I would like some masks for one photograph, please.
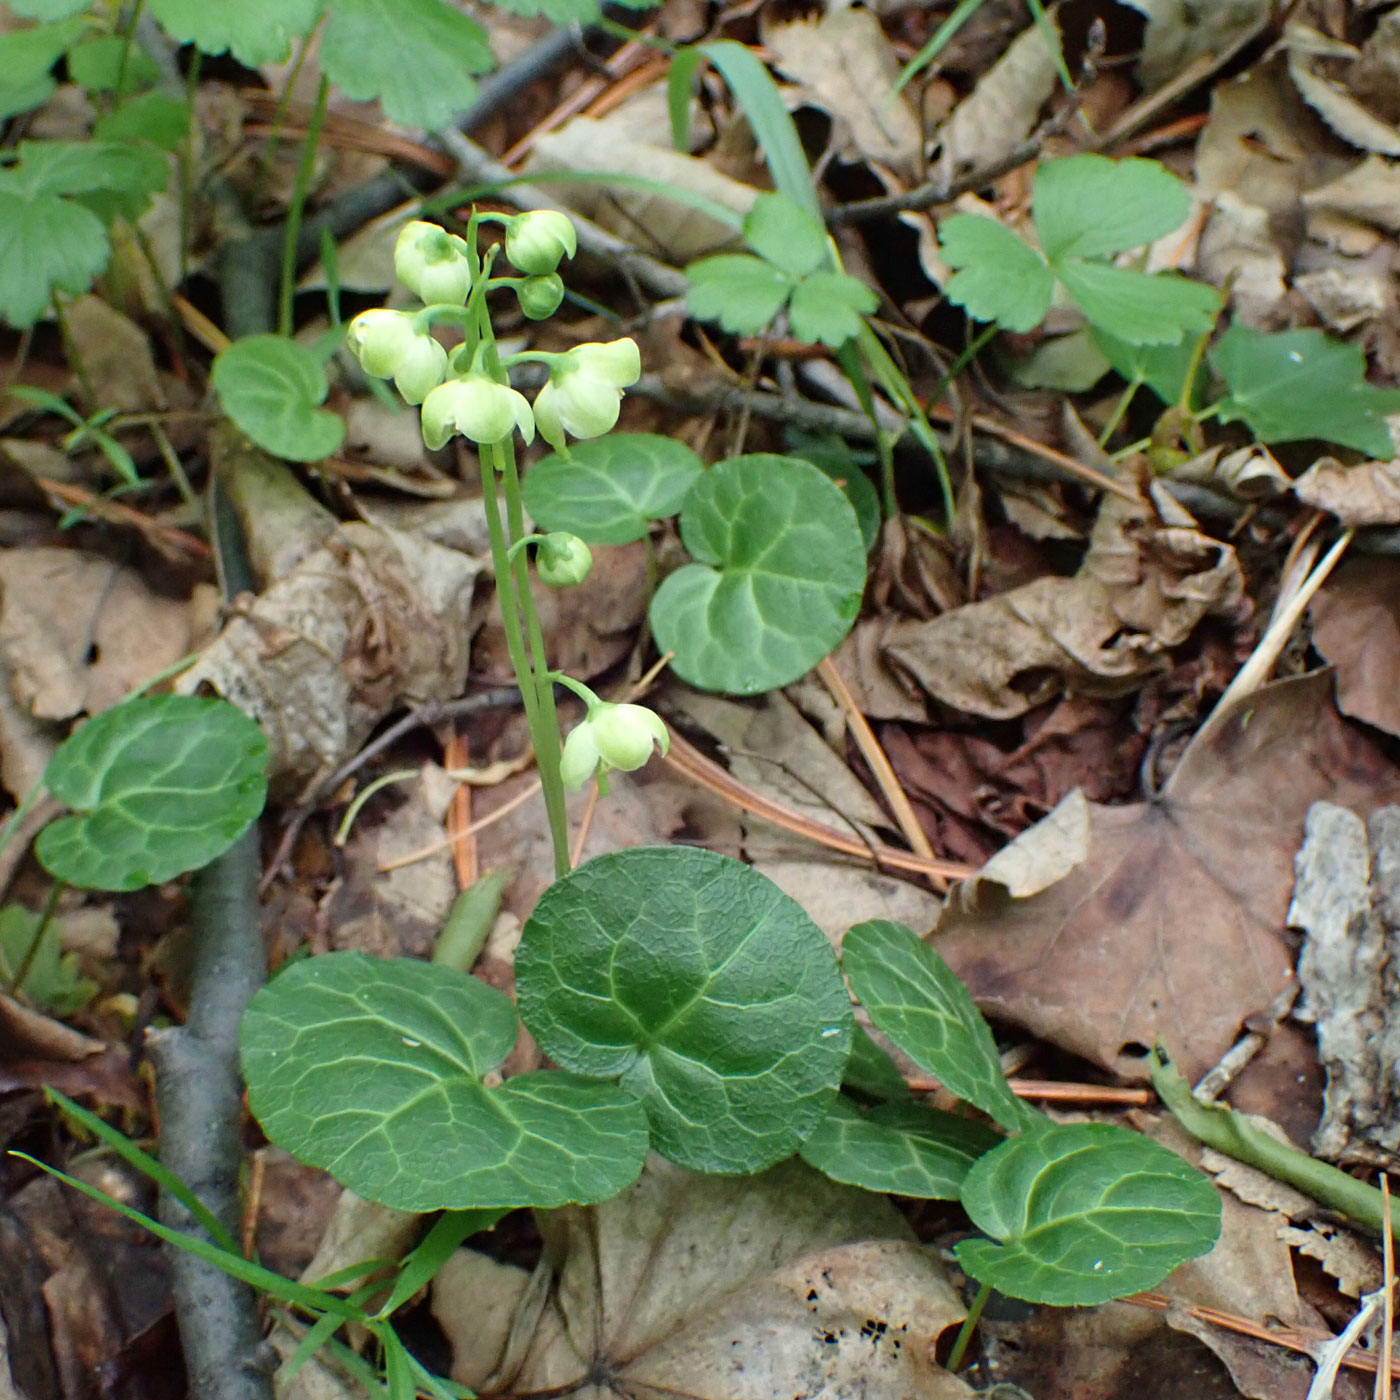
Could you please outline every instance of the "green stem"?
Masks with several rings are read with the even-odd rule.
[[[944,1368],[948,1373],[954,1373],[960,1368],[969,1346],[976,1327],[992,1291],[991,1285],[983,1283],[979,1288],[957,1335]]]
[[[123,40],[114,87],[110,97],[110,106],[114,109],[120,106],[122,102],[130,55],[144,0],[135,0],[125,31],[122,36]]]
[[[32,969],[49,925],[57,908],[59,899],[67,886],[61,881],[56,881],[49,892],[39,918],[38,926],[22,959],[11,980],[8,990],[12,997],[18,994]]]
[[[284,233],[281,282],[278,319],[278,330],[281,335],[290,336],[293,325],[293,309],[298,245],[304,209],[311,182],[320,135],[327,109],[329,86],[329,79],[323,74],[320,80],[297,171],[292,199],[288,212]]]
[[[195,148],[197,123],[194,118],[195,100],[198,93],[203,54],[196,46],[193,51],[185,86],[185,97],[189,118],[185,140],[181,143],[178,161],[180,190],[178,223],[180,283],[184,283],[188,275],[191,240],[192,211],[196,163]],[[157,285],[161,285],[161,279],[157,279]]]
[[[1129,382],[1105,425],[1097,438],[1097,442],[1100,447],[1105,447],[1124,418],[1133,400],[1145,381],[1135,376]]]

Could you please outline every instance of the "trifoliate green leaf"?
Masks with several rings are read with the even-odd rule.
[[[878,305],[878,297],[872,289],[847,274],[835,272],[817,272],[805,278],[792,292],[789,310],[791,327],[796,338],[811,343],[820,342],[836,348],[855,337],[859,332],[862,316],[874,312]]]
[[[785,304],[793,288],[792,280],[767,261],[744,254],[712,256],[692,264],[685,271],[690,284],[686,304],[697,319],[718,321],[727,332],[744,335],[756,334],[769,324]]]
[[[975,215],[955,214],[943,220],[939,228],[940,255],[956,271],[944,290],[951,301],[961,306],[976,320],[994,322],[1011,331],[1026,332],[1038,325],[1050,307],[1055,279],[1039,254],[1015,234],[991,219]]]
[[[68,1016],[84,1008],[100,990],[98,983],[82,976],[76,953],[61,951],[59,923],[50,919],[35,947],[42,922],[40,916],[19,905],[9,905],[0,910],[0,972],[7,987],[13,987],[19,972],[28,968],[19,989],[30,1002],[57,1017]]]
[[[291,39],[308,35],[322,9],[321,0],[238,0],[234,3],[212,3],[208,0],[148,0],[148,7],[164,28],[178,41],[191,43],[208,55],[228,53],[247,67],[255,68],[262,64],[283,62],[290,54]]]
[[[226,413],[253,442],[271,454],[295,461],[319,461],[332,454],[342,443],[346,427],[339,416],[319,407],[329,391],[323,367],[310,350],[287,338],[266,334],[239,339],[216,357],[211,377]]]
[[[758,196],[743,222],[745,240],[754,252],[794,279],[801,279],[831,263],[831,252],[825,229],[819,220],[791,199],[781,193],[763,193]]]
[[[0,120],[40,106],[53,94],[57,85],[50,72],[61,56],[84,35],[87,27],[81,18],[64,18],[55,14],[56,22],[0,33]]]
[[[1365,356],[1359,346],[1330,338],[1316,328],[1271,334],[1232,324],[1207,357],[1230,391],[1219,409],[1222,422],[1243,420],[1260,440],[1267,443],[1319,439],[1354,448],[1384,461],[1397,455],[1385,418],[1400,413],[1400,389],[1375,387],[1367,381]]]
[[[1148,274],[1136,270],[1069,258],[1055,264],[1055,270],[1070,296],[1091,323],[1132,344],[1177,345],[1185,335],[1198,335],[1211,330],[1220,301],[1215,288],[1169,273]]]
[[[97,216],[79,204],[52,196],[21,198],[0,188],[0,317],[18,329],[31,325],[45,313],[54,289],[75,297],[88,290],[94,278],[104,269],[111,254],[106,232]]]
[[[1068,258],[1093,258],[1117,253],[1141,246],[1180,227],[1190,213],[1190,196],[1185,186],[1156,161],[1138,158],[1114,160],[1091,153],[1040,162],[1033,182],[1033,217],[1040,245],[1051,265]]]

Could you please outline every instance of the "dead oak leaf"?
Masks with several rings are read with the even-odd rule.
[[[1347,466],[1330,457],[1323,457],[1298,478],[1293,487],[1295,495],[1306,504],[1330,513],[1346,526],[1388,526],[1400,523],[1400,459],[1368,462]]]
[[[1145,1077],[1134,1050],[1164,1036],[1188,1077],[1195,1079],[1218,1061],[1250,1014],[1263,1012],[1293,979],[1292,955],[1281,934],[1293,880],[1292,864],[1309,804],[1326,799],[1365,813],[1400,790],[1400,774],[1369,741],[1340,721],[1331,702],[1331,672],[1319,672],[1266,686],[1237,709],[1211,740],[1190,749],[1162,791],[1153,800],[1113,808],[1090,803],[1088,857],[1064,878],[1018,900],[996,878],[971,880],[949,901],[936,932],[937,946],[986,1012],[1129,1078]]]

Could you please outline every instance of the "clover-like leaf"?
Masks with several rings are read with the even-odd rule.
[[[1365,356],[1359,345],[1334,339],[1313,328],[1271,334],[1234,324],[1220,338],[1207,357],[1230,391],[1218,410],[1224,423],[1242,419],[1261,441],[1273,443],[1317,438],[1350,447],[1387,461],[1397,453],[1385,418],[1400,413],[1400,389],[1378,387],[1367,382]]]
[[[799,678],[838,645],[856,618],[865,579],[865,552],[858,522],[847,498],[818,468],[796,458],[754,453],[719,463],[703,474],[690,490],[680,517],[682,539],[695,562],[670,575],[656,592],[649,616],[660,649],[674,652],[673,668],[684,680],[703,689],[750,695],[773,689]]]
[[[8,988],[21,990],[29,1001],[53,1015],[61,1017],[73,1014],[86,1006],[100,990],[98,982],[83,976],[76,952],[62,952],[59,922],[44,919],[20,905],[8,905],[0,909],[0,972]]]
[[[743,222],[745,240],[753,251],[793,279],[803,279],[831,262],[831,252],[825,228],[814,215],[782,193],[763,193],[758,195]]]
[[[0,188],[0,316],[15,328],[29,327],[44,314],[55,289],[74,296],[87,291],[95,277],[106,267],[111,249],[101,220],[86,207],[57,197],[21,198]]]
[[[36,841],[36,853],[48,872],[79,888],[130,890],[161,882],[208,863],[234,843],[262,810],[266,794],[267,741],[255,722],[227,701],[189,696],[167,695],[131,699],[93,718],[61,745],[45,769],[44,784],[73,814],[49,823]]]
[[[1037,234],[1047,259],[1053,264],[1068,258],[1091,258],[1114,254],[1141,246],[1178,228],[1190,214],[1190,195],[1185,185],[1156,161],[1142,158],[1112,159],[1091,153],[1040,162],[1034,179],[1032,210]]]
[[[1006,1141],[978,1161],[968,1173],[961,1197],[972,1222],[993,1239],[967,1239],[956,1246],[957,1261],[970,1276],[1008,1296],[1059,1306],[1089,1306],[1153,1287],[1179,1264],[1207,1252],[1219,1238],[1221,1201],[1212,1183],[1174,1153],[1126,1129],[1111,1124],[1079,1123],[1052,1127]]]
[[[1041,255],[1017,235],[991,218],[957,213],[943,220],[939,227],[940,256],[956,271],[945,288],[948,298],[978,320],[997,323],[1009,331],[1026,332],[1038,325],[1048,311],[1054,290],[1054,278]]]
[[[321,0],[240,0],[236,3],[210,3],[206,0],[149,0],[149,9],[169,33],[182,42],[192,43],[203,52],[214,55],[230,52],[244,66],[256,69],[260,64],[281,62],[288,57],[291,40],[309,33],[322,9]]]
[[[685,269],[688,280],[687,307],[697,319],[717,321],[726,331],[735,334],[756,334],[769,324],[785,304],[793,288],[792,280],[767,261],[745,254],[725,254],[702,259]]]
[[[1133,269],[1067,258],[1053,266],[1071,298],[1091,323],[1131,344],[1175,345],[1187,335],[1198,335],[1212,329],[1220,298],[1213,287],[1170,273],[1150,274]]]
[[[911,930],[893,921],[873,920],[852,926],[842,944],[842,964],[856,998],[866,1010],[875,1026],[926,1072],[937,1077],[952,1094],[982,1110],[1007,1129],[1016,1131],[1035,1119],[1032,1111],[1017,1099],[1006,1082],[990,1030],[967,991],[940,956]]]
[[[345,425],[338,416],[319,407],[329,390],[322,366],[310,350],[283,336],[263,334],[239,339],[219,354],[213,364],[212,379],[226,413],[255,444],[274,455],[296,461],[320,461],[334,452],[344,439]]]
[[[575,444],[567,457],[553,453],[530,468],[523,482],[524,507],[543,530],[572,532],[590,544],[620,545],[645,537],[652,522],[675,515],[704,467],[696,453],[681,441],[655,434],[616,433]]]
[[[508,1055],[517,1035],[517,1018],[508,997],[458,969],[408,959],[378,960],[346,951],[303,960],[284,970],[254,996],[241,1024],[240,1043],[251,1108],[270,1138],[310,1165],[321,1167],[359,1195],[396,1209],[412,1211],[587,1203],[610,1198],[637,1178],[647,1151],[646,1119],[635,1098],[616,1087],[552,1071],[522,1074],[493,1089],[482,1081]]]
[[[789,315],[793,333],[798,339],[811,343],[820,342],[837,348],[856,336],[860,329],[861,317],[875,311],[879,303],[875,292],[857,279],[840,272],[818,272],[809,276],[794,289],[790,300]]]
[[[977,1122],[912,1103],[883,1103],[864,1111],[843,1093],[799,1150],[802,1159],[836,1181],[874,1191],[926,1199],[957,1199],[971,1166],[1002,1139]]]
[[[654,1148],[678,1164],[709,1173],[756,1172],[791,1154],[828,1111],[839,1084],[851,1042],[852,1010],[829,942],[800,906],[761,874],[739,861],[696,847],[631,848],[593,859],[557,881],[543,893],[523,931],[515,962],[520,1015],[546,1054],[559,1065],[582,1074],[616,1079],[645,1105]]]

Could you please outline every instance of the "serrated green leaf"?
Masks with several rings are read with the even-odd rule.
[[[790,323],[795,337],[809,343],[821,342],[836,348],[854,338],[859,332],[862,316],[874,313],[879,303],[875,292],[855,278],[840,272],[818,272],[806,278],[793,291],[789,308]]]
[[[1207,1252],[1218,1239],[1222,1209],[1217,1191],[1200,1173],[1170,1151],[1126,1129],[1108,1124],[1083,1123],[1049,1127],[1005,1142],[972,1166],[961,1199],[974,1224],[993,1240],[964,1239],[955,1249],[959,1264],[969,1275],[1011,1297],[1058,1306],[1089,1306],[1153,1287],[1179,1264]]]
[[[308,35],[322,8],[321,0],[239,0],[235,3],[211,3],[207,0],[148,0],[148,7],[164,28],[179,41],[193,44],[205,53],[215,55],[227,52],[248,68],[287,60],[292,39]]]
[[[329,14],[319,53],[324,73],[348,96],[357,100],[378,99],[390,120],[430,130],[442,128],[474,101],[477,89],[471,75],[488,71],[493,62],[485,31],[467,15],[440,0],[329,0]]]
[[[673,1161],[701,1172],[753,1173],[789,1155],[824,1116],[835,1095],[848,1054],[852,1023],[850,1004],[828,940],[800,907],[755,869],[699,847],[632,848],[593,859],[548,887],[525,926],[515,960],[520,1015],[548,1057],[569,1070],[616,1079],[644,1103],[655,1148]]]
[[[206,864],[234,844],[261,811],[266,797],[267,744],[255,721],[223,700],[177,695],[133,698],[91,719],[59,747],[44,772],[45,787],[74,813],[49,824],[36,841],[36,854],[50,874],[78,888],[131,890],[159,883]]]
[[[1115,371],[1125,379],[1146,384],[1165,404],[1178,403],[1195,354],[1196,340],[1188,335],[1173,345],[1143,346],[1133,345],[1098,327],[1092,327],[1091,333],[1093,340]],[[1204,367],[1198,364],[1197,384],[1204,373]]]
[[[508,997],[458,969],[406,959],[379,961],[357,953],[334,953],[295,962],[255,995],[241,1024],[240,1043],[250,1107],[271,1139],[368,1199],[408,1211],[586,1203],[610,1198],[637,1178],[647,1151],[646,1120],[636,1098],[612,1086],[550,1071],[516,1076],[498,1088],[486,1088],[481,1078],[500,1064],[515,1043],[518,1022]]]
[[[976,215],[957,214],[944,219],[939,226],[940,255],[956,271],[945,288],[948,298],[978,320],[996,323],[1008,330],[1026,332],[1038,325],[1048,311],[1054,289],[1054,278],[1039,253],[1018,236],[991,219]]]
[[[1052,265],[1066,258],[1094,258],[1133,249],[1171,232],[1185,221],[1190,211],[1190,196],[1185,186],[1158,162],[1141,158],[1114,160],[1093,153],[1040,162],[1034,179],[1032,206],[1034,222],[1041,247]]]
[[[831,263],[831,252],[825,228],[807,209],[781,193],[763,193],[758,196],[742,222],[745,240],[753,251],[793,279],[802,279]]]
[[[1055,264],[1056,272],[1070,296],[1091,323],[1132,344],[1176,345],[1185,335],[1198,335],[1211,330],[1220,302],[1215,288],[1171,273],[1150,274],[1107,264],[1067,259]]]
[[[337,415],[318,407],[329,393],[324,371],[312,352],[286,337],[264,334],[240,339],[216,356],[211,377],[226,413],[253,442],[271,454],[295,461],[319,461],[333,453],[344,439],[345,425]]]
[[[865,549],[853,509],[843,493],[818,469],[800,459],[755,453],[712,466],[689,491],[680,518],[681,537],[695,562],[668,576],[654,596],[649,616],[660,649],[674,652],[673,668],[683,679],[703,689],[751,695],[791,683],[835,649],[854,623],[865,581]]]
[[[161,150],[172,151],[184,141],[189,129],[190,111],[187,101],[154,91],[135,96],[99,117],[94,127],[94,137],[107,142],[143,141]]]
[[[735,334],[756,334],[771,322],[786,302],[793,289],[792,281],[767,261],[744,254],[712,256],[692,264],[685,270],[688,280],[687,305],[692,315],[702,320],[718,321],[725,331]]]
[[[111,252],[103,223],[88,208],[56,197],[22,198],[0,189],[0,317],[16,328],[29,327],[45,313],[55,289],[75,297],[88,290],[94,278],[106,267]]]
[[[40,916],[19,905],[6,905],[0,912],[0,970],[8,987],[28,961],[28,969],[20,988],[24,996],[35,1005],[57,1017],[69,1016],[85,1007],[99,991],[98,983],[82,976],[76,954],[61,952],[59,924],[51,919],[44,929],[36,950],[30,955],[42,922]]]
[[[0,34],[0,120],[42,105],[55,90],[57,85],[50,72],[59,59],[87,30],[82,18],[69,19],[54,15],[56,21]]]
[[[67,56],[68,72],[71,79],[90,93],[115,92],[120,77],[122,95],[158,81],[161,75],[158,67],[139,45],[129,42],[121,35],[109,33],[93,35],[82,40],[70,49]]]
[[[123,142],[87,141],[80,142],[34,141],[20,142],[18,162],[0,171],[0,189],[28,198],[101,193],[116,193],[140,196],[150,195],[164,188],[168,178],[168,163],[158,152]]]
[[[622,545],[645,537],[652,521],[668,518],[679,511],[689,490],[704,469],[699,456],[684,443],[661,435],[618,433],[574,444],[567,458],[553,453],[530,468],[523,481],[524,507],[543,530],[572,532],[590,544]]]
[[[852,926],[842,944],[842,964],[854,994],[876,1027],[927,1073],[936,1076],[953,1095],[978,1108],[1011,1132],[1025,1127],[1032,1114],[1015,1096],[1006,1082],[990,1030],[967,991],[940,956],[907,927],[891,921],[873,920]]]
[[[798,1150],[802,1159],[834,1180],[868,1190],[925,1199],[957,1199],[972,1165],[1002,1140],[993,1132],[976,1122],[912,1103],[885,1103],[864,1111],[844,1094],[838,1095],[831,1110]]]
[[[1400,389],[1375,387],[1367,381],[1365,356],[1359,346],[1330,338],[1316,328],[1271,334],[1232,324],[1207,356],[1230,391],[1219,409],[1222,422],[1243,420],[1260,440],[1267,443],[1319,439],[1347,446],[1385,461],[1397,454],[1385,417],[1400,413]]]

